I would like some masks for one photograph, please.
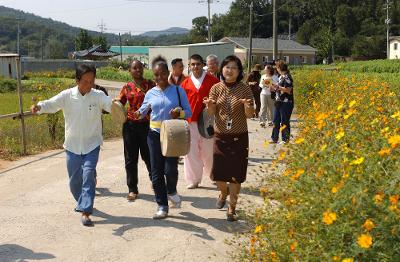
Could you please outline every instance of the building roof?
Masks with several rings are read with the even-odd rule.
[[[108,50],[103,50],[101,47],[101,45],[95,45],[90,48],[85,50],[77,51],[73,52],[73,57],[78,58],[87,58],[91,59],[93,58],[97,58],[101,57],[102,58],[113,57],[119,55],[119,53]]]
[[[19,55],[15,53],[0,53],[0,57],[18,57]]]
[[[120,46],[111,46],[110,49],[110,51],[117,52],[121,52],[121,50],[122,48],[122,54],[141,54],[148,55],[149,51],[149,47],[147,46],[121,46],[121,48],[120,50]]]
[[[278,39],[278,46],[279,50],[285,50],[311,51],[315,52],[318,50],[308,45],[303,45],[297,42],[292,40],[288,40]],[[252,41],[252,47],[253,49],[257,49],[272,50],[273,48],[273,38],[253,38]],[[233,37],[225,37],[218,41],[225,42],[232,42],[236,44],[237,46],[245,49],[249,49],[250,44],[249,43],[249,38]]]
[[[388,39],[391,41],[396,40],[400,41],[400,36],[392,36]]]
[[[210,46],[221,45],[232,44],[229,42],[205,42],[203,43],[199,43],[189,44],[179,45],[161,46],[153,46],[149,48],[175,48],[188,47],[205,46]]]

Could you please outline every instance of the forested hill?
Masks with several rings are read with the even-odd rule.
[[[292,34],[297,37],[297,41],[304,44],[308,44],[320,50],[319,57],[331,56],[332,48],[335,55],[369,58],[381,58],[386,57],[386,26],[385,22],[386,16],[386,0],[276,0],[279,29],[279,35],[288,34],[290,29]],[[235,0],[226,14],[214,15],[212,21],[213,27],[212,31],[213,39],[219,39],[225,36],[248,36],[249,28],[249,7],[251,0]],[[272,1],[254,0],[254,13],[253,36],[258,37],[272,37]],[[400,35],[400,0],[390,0],[390,9],[389,15],[391,19],[390,30],[390,35]],[[206,26],[207,20],[202,17],[198,17],[193,20],[192,38],[202,42],[207,35]]]
[[[44,57],[49,58],[57,58],[66,57],[67,52],[74,50],[75,44],[75,37],[79,34],[80,28],[74,27],[64,23],[45,18],[29,13],[2,6],[0,6],[0,52],[16,52],[17,20],[19,18],[20,28],[20,53],[24,55],[40,57],[41,55],[41,43],[43,43]],[[117,35],[113,34],[104,34],[110,44],[118,41]],[[89,31],[89,34],[93,36],[99,36],[100,32]]]

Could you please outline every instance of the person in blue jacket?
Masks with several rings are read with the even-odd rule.
[[[168,80],[169,74],[167,61],[163,57],[159,56],[152,61],[152,69],[156,86],[146,93],[143,104],[136,113],[138,117],[144,117],[150,109],[151,110],[150,119],[150,129],[147,140],[149,148],[150,154],[151,171],[152,183],[158,208],[152,219],[162,219],[167,217],[169,209],[168,198],[173,204],[173,206],[179,208],[181,204],[181,200],[176,188],[178,179],[178,157],[164,157],[161,152],[160,135],[160,130],[162,121],[166,120],[179,118],[184,119],[191,117],[192,113],[190,105],[185,91],[179,86],[169,84]]]

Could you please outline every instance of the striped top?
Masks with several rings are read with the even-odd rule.
[[[247,123],[247,119],[245,113],[244,105],[238,100],[243,99],[251,99],[254,104],[254,100],[252,92],[249,86],[242,82],[235,84],[231,87],[229,87],[223,82],[219,82],[212,87],[210,91],[209,98],[213,99],[216,103],[215,126],[215,132],[222,134],[242,134],[248,132]],[[228,125],[229,120],[231,120],[231,127],[229,130]]]

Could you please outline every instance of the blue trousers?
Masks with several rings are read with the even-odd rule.
[[[178,157],[164,157],[161,152],[160,135],[157,131],[150,130],[147,139],[150,153],[151,171],[152,182],[157,204],[158,204],[161,209],[168,212],[168,198],[167,194],[176,194],[177,192],[176,188],[178,179]]]
[[[78,155],[66,150],[66,157],[67,167],[69,178],[69,182],[70,190],[73,196],[77,203],[76,211],[85,212],[91,214],[93,210],[93,207],[95,195],[95,177],[96,167],[98,160],[99,155],[100,147],[99,147],[86,154]]]
[[[290,138],[290,119],[294,106],[293,102],[275,102],[275,105],[273,121],[274,126],[273,127],[271,139],[275,142],[279,141],[279,136],[281,124],[286,126],[282,131],[282,141],[288,142]]]

